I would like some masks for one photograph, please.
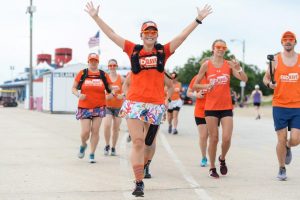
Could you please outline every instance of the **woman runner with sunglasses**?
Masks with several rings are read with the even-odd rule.
[[[121,118],[118,115],[121,107],[123,103],[124,95],[122,91],[122,85],[124,81],[124,78],[116,72],[117,66],[118,68],[117,60],[113,59],[108,60],[109,77],[111,81],[111,88],[112,92],[111,93],[106,95],[106,116],[104,119],[104,134],[106,145],[104,149],[104,155],[109,155],[109,151],[111,151],[111,156],[115,156],[116,154],[116,144],[118,139],[121,122]],[[112,138],[112,142],[110,147],[110,138]]]
[[[213,42],[212,48],[213,54],[211,59],[202,64],[193,88],[198,89],[207,89],[206,100],[204,109],[205,111],[205,119],[207,124],[209,135],[209,145],[208,149],[210,164],[209,176],[215,178],[219,178],[219,174],[216,172],[215,162],[218,140],[218,121],[220,120],[222,128],[222,149],[221,154],[218,158],[220,165],[220,171],[222,175],[226,175],[228,170],[225,161],[226,155],[230,147],[233,128],[233,114],[232,110],[233,108],[230,91],[230,78],[231,74],[241,81],[247,81],[247,75],[243,71],[239,63],[235,60],[229,61],[224,59],[224,55],[227,49],[225,41],[219,39]],[[204,77],[209,82],[206,85],[198,84]]]
[[[131,83],[126,98],[120,111],[120,116],[126,118],[133,145],[132,144],[131,161],[135,177],[136,186],[132,194],[135,196],[144,196],[144,185],[143,181],[145,134],[151,124],[159,125],[166,110],[164,96],[164,85],[165,81],[164,70],[164,66],[167,60],[183,42],[196,27],[200,24],[203,19],[211,13],[211,6],[206,6],[202,9],[197,9],[198,13],[197,17],[176,37],[168,43],[164,45],[157,44],[158,30],[156,23],[149,21],[142,24],[140,36],[144,45],[137,45],[123,38],[113,31],[98,14],[99,10],[99,6],[95,8],[92,2],[86,4],[86,11],[94,20],[103,32],[128,55],[131,61],[131,68],[132,72],[131,77]]]

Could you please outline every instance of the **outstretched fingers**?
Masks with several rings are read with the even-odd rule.
[[[89,11],[92,7],[91,2],[88,2],[86,5],[85,9],[84,10],[84,11],[89,12]]]
[[[212,9],[212,7],[210,5],[206,4],[203,9],[199,9],[199,7],[197,7],[198,16],[200,20],[202,20],[207,16],[213,12]]]
[[[92,17],[93,17],[97,15],[98,15],[99,11],[99,9],[100,5],[99,4],[95,10],[95,8],[92,2],[88,2],[86,5],[85,9],[83,10],[86,12]]]

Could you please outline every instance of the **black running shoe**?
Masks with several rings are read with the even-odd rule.
[[[211,168],[209,171],[209,176],[213,178],[217,178],[215,179],[219,178],[219,174],[217,173],[216,168]]]
[[[144,195],[144,185],[143,181],[138,181],[140,182],[135,182],[136,186],[133,192],[132,191],[132,195],[136,196],[137,197],[143,197]]]
[[[175,135],[179,134],[178,133],[177,129],[173,129],[173,134]]]
[[[222,175],[226,175],[228,171],[225,160],[221,160],[220,155],[219,157],[220,167],[220,171]]]
[[[169,125],[168,129],[168,133],[171,134],[172,132],[172,125]]]
[[[152,177],[150,173],[149,165],[147,164],[146,163],[144,170],[144,178],[149,179]]]

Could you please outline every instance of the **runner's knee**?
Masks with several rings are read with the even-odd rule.
[[[92,132],[93,135],[99,135],[99,128],[92,128],[91,132]]]
[[[289,142],[289,145],[292,146],[296,146],[300,144],[300,138],[294,139],[291,138]]]
[[[218,142],[218,136],[217,135],[213,135],[209,137],[209,142],[215,144],[219,143]]]
[[[136,149],[140,149],[144,148],[144,143],[146,142],[142,139],[139,138],[132,140],[133,144],[133,147]]]

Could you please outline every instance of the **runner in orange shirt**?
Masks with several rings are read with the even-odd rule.
[[[188,88],[187,92],[187,96],[192,98],[196,98],[196,101],[194,109],[195,122],[196,122],[198,132],[199,136],[199,146],[201,151],[202,157],[200,165],[202,167],[206,167],[207,165],[207,158],[206,154],[207,150],[208,132],[205,119],[204,107],[206,99],[205,93],[208,92],[204,89],[200,90],[195,90],[194,91],[193,86],[197,77],[197,75],[195,75],[191,81]],[[201,84],[207,84],[207,81],[203,78],[200,83]],[[205,60],[200,63],[204,63],[206,59]]]
[[[145,137],[145,141],[144,158],[144,178],[148,178],[146,179],[152,178],[152,176],[150,172],[150,165],[155,154],[156,148],[156,139],[158,131],[159,131],[160,125],[151,124],[149,127],[149,128]],[[130,84],[130,73],[129,73],[126,78],[122,87],[124,93],[127,94],[128,89]],[[166,77],[169,79],[165,80],[170,82],[169,85],[173,84],[172,83],[172,80],[170,76],[169,75],[165,73]],[[166,86],[165,88],[165,96],[167,99],[167,92],[168,88]],[[162,122],[163,121],[165,121],[166,117],[164,114]]]
[[[230,76],[232,74],[238,79],[246,82],[248,78],[236,60],[228,61],[224,59],[224,55],[227,48],[225,41],[221,40],[216,40],[212,46],[213,55],[212,55],[211,59],[202,64],[193,88],[198,89],[207,89],[206,100],[204,109],[205,111],[205,119],[207,124],[209,135],[209,145],[208,149],[210,164],[209,176],[215,178],[219,178],[215,165],[215,160],[218,141],[218,121],[220,120],[222,127],[222,149],[221,154],[218,159],[220,163],[220,171],[222,175],[226,175],[228,170],[225,161],[225,157],[230,147],[233,128],[233,114],[232,110],[233,108],[230,91]],[[205,85],[198,84],[205,77],[209,83]]]
[[[143,180],[145,133],[151,124],[159,125],[166,109],[164,98],[164,84],[166,83],[164,73],[164,67],[167,60],[189,35],[201,22],[205,17],[211,13],[211,9],[210,6],[205,6],[203,10],[198,9],[198,14],[196,19],[189,25],[176,37],[168,43],[164,45],[157,43],[158,33],[157,25],[151,21],[144,22],[141,28],[140,36],[143,42],[143,45],[137,45],[123,38],[117,34],[98,15],[99,7],[95,8],[92,3],[87,3],[86,10],[95,21],[103,32],[128,55],[131,61],[131,71],[132,69],[131,83],[126,98],[120,111],[120,116],[126,118],[133,145],[132,147],[131,160],[136,182],[136,186],[132,194],[136,196],[144,196],[144,185]],[[172,90],[172,86],[168,85],[170,91]]]
[[[291,147],[299,145],[300,141],[300,65],[300,54],[296,53],[294,49],[297,43],[296,36],[293,32],[287,31],[282,35],[281,42],[283,48],[283,52],[276,55],[272,65],[272,70],[274,74],[275,83],[271,82],[270,67],[266,72],[263,81],[266,86],[274,90],[273,101],[272,103],[273,107],[273,115],[275,130],[277,133],[277,155],[279,166],[279,171],[277,177],[280,180],[287,180],[285,164],[290,164],[292,157]],[[288,130],[290,131],[290,135],[289,140],[287,134]]]
[[[91,163],[95,163],[95,153],[96,149],[99,139],[99,131],[102,119],[105,115],[106,111],[105,110],[106,103],[105,98],[105,89],[109,94],[111,91],[109,87],[110,81],[108,75],[102,71],[98,69],[99,60],[99,56],[94,53],[88,55],[88,68],[80,71],[75,78],[74,83],[72,89],[72,93],[79,98],[78,105],[78,109],[76,114],[76,118],[81,122],[81,144],[78,156],[80,158],[84,157],[88,139],[90,138],[91,147],[91,151],[89,159]]]
[[[124,96],[123,92],[122,91],[122,85],[124,81],[124,79],[121,75],[117,74],[116,68],[118,67],[117,60],[113,59],[110,59],[108,63],[109,75],[109,77],[111,81],[111,87],[112,91],[111,93],[106,95],[106,116],[104,119],[104,133],[106,145],[104,149],[104,155],[109,155],[109,151],[111,150],[111,156],[115,156],[116,154],[116,145],[119,135],[120,126],[121,122],[121,118],[118,115],[123,102]],[[112,137],[112,142],[110,147],[110,139]],[[112,131],[112,135],[111,134]]]
[[[171,102],[169,103],[167,115],[168,122],[169,124],[168,133],[178,134],[177,128],[178,122],[178,117],[181,106],[182,108],[183,103],[180,97],[180,94],[182,90],[182,88],[181,84],[178,80],[178,76],[176,72],[173,72],[171,75],[173,82],[174,91],[172,96],[171,97]],[[173,130],[172,127],[172,123],[173,125]]]

